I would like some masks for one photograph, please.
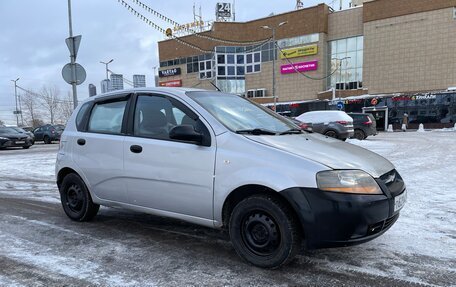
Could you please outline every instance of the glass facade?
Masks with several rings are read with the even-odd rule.
[[[328,84],[328,88],[345,89],[357,89],[362,88],[363,78],[363,36],[357,36],[359,37],[354,37],[336,40],[329,42],[329,50],[330,50],[328,63],[330,63],[329,71],[334,71],[338,69],[329,79]]]

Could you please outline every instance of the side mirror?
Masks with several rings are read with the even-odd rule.
[[[169,136],[172,139],[186,141],[193,142],[197,144],[201,145],[203,140],[203,136],[202,134],[195,131],[193,126],[189,125],[180,125],[175,127],[170,131]]]

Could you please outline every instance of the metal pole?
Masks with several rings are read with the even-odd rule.
[[[17,123],[17,126],[19,126],[19,122],[18,105],[17,89],[17,85],[16,83],[19,79],[15,80],[11,80],[14,82],[15,86],[15,101],[16,103],[15,108],[16,106],[15,111]]]
[[[108,75],[108,68],[109,62],[105,64],[106,68],[106,80],[109,80]]]
[[[272,40],[274,49],[272,50],[274,51],[273,56],[273,68],[272,66],[273,81],[272,86],[273,84],[273,93],[274,107],[274,111],[277,112],[276,108],[277,104],[276,90],[275,77],[276,77],[275,72],[275,59],[276,55],[275,36],[275,29],[273,26],[272,31]]]
[[[22,96],[18,95],[19,106],[21,121],[21,125],[24,126],[23,116],[21,104],[21,97]]]
[[[342,81],[342,58],[339,63],[340,77],[340,81],[339,96],[339,100],[341,97]]]
[[[71,65],[72,79],[73,79],[72,83],[73,102],[73,106],[75,110],[78,104],[76,84],[76,71],[75,58],[74,51],[70,53]],[[72,26],[71,5],[71,0],[68,0],[68,7],[69,27],[69,37],[72,38],[73,36]],[[74,46],[74,42],[73,40],[73,44]],[[75,50],[74,48],[73,51]]]

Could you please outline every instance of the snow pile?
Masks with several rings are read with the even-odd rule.
[[[327,123],[331,122],[342,121],[353,122],[353,119],[343,111],[311,111],[313,112],[308,112],[304,113],[297,117],[295,118],[298,120],[305,123]]]
[[[418,132],[425,132],[424,127],[425,126],[421,123],[420,122],[419,127],[417,131]]]

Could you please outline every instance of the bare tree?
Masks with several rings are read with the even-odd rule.
[[[55,117],[58,112],[58,109],[61,101],[59,98],[59,91],[57,87],[48,87],[44,86],[41,90],[40,95],[41,95],[40,99],[41,105],[46,111],[49,115],[50,119],[50,123],[53,125],[55,122]]]
[[[70,92],[68,92],[66,97],[61,98],[58,110],[57,117],[60,122],[65,125],[71,115],[73,111],[73,101],[72,96]]]
[[[28,91],[21,97],[22,101],[22,105],[24,108],[24,114],[27,124],[30,126],[36,127],[42,120],[38,119],[40,118],[39,105],[39,98],[37,98],[41,96],[37,94],[32,91]]]
[[[4,126],[4,123],[1,119],[0,122],[0,127]]]

